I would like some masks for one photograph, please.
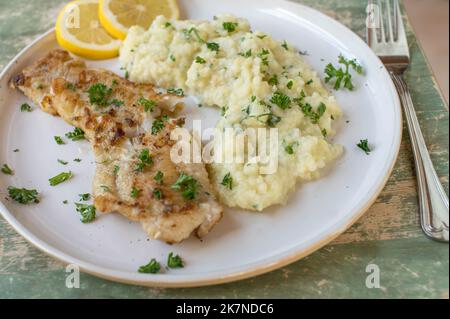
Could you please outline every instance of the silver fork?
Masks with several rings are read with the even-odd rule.
[[[430,238],[438,241],[449,242],[449,203],[448,198],[440,182],[432,163],[420,128],[410,94],[402,75],[408,67],[410,62],[408,45],[398,0],[380,0],[374,1],[369,0],[369,19],[374,25],[367,25],[367,41],[372,50],[377,54],[388,70],[396,87],[402,103],[411,140],[417,178],[420,215],[422,231]]]

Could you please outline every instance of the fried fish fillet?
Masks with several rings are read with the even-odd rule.
[[[168,118],[181,104],[178,97],[157,93],[152,85],[135,84],[107,70],[88,69],[83,61],[72,58],[65,50],[54,50],[45,57],[27,68],[11,79],[10,86],[18,89],[46,112],[60,117],[70,124],[83,130],[93,148],[96,160],[96,170],[93,185],[94,205],[101,212],[118,212],[131,220],[140,222],[150,237],[170,243],[178,243],[189,237],[193,233],[200,237],[205,236],[222,217],[223,209],[217,201],[206,170],[203,164],[175,164],[170,157],[170,151],[175,142],[170,139],[170,134],[181,121]]]

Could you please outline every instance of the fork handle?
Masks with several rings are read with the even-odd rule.
[[[402,75],[391,72],[392,77],[399,94],[403,107],[411,141],[415,164],[418,186],[418,192],[420,216],[421,226],[424,233],[431,239],[448,243],[449,239],[449,231],[448,227],[449,221],[449,203],[448,198],[436,173],[425,143],[415,111],[409,91]]]

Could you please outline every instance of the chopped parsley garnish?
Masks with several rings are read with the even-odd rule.
[[[123,106],[124,104],[124,102],[120,100],[116,99],[113,99],[111,102],[111,104],[117,107]]]
[[[131,195],[132,198],[138,198],[140,194],[143,191],[140,189],[136,189],[138,188],[133,187],[130,195]]]
[[[311,79],[307,81],[306,84],[307,85],[311,85],[313,83],[313,79]]]
[[[202,43],[206,43],[205,42],[201,37],[198,31],[195,27],[192,27],[192,28],[188,30],[186,29],[183,30],[184,35],[187,40],[189,40],[191,37],[191,35],[193,32],[198,42]]]
[[[1,172],[7,175],[14,175],[14,171],[6,164],[4,164],[1,169]]]
[[[96,209],[94,205],[90,205],[79,203],[75,203],[76,208],[77,212],[79,212],[81,216],[81,222],[84,223],[89,223],[94,221],[96,217]]]
[[[154,179],[156,182],[157,183],[161,185],[162,183],[163,185],[163,180],[164,176],[163,172],[159,171],[158,171],[155,176]]]
[[[165,25],[166,29],[167,28],[171,26],[173,25],[169,22],[166,22]]]
[[[256,55],[262,60],[262,64],[266,66],[270,65],[269,64],[268,58],[267,55],[271,54],[269,53],[271,52],[266,49],[262,49],[262,51]]]
[[[55,186],[60,184],[68,180],[73,177],[73,176],[72,172],[63,172],[56,176],[49,179],[50,186]]]
[[[243,57],[248,58],[252,56],[252,50],[250,49],[245,52],[242,52],[238,54]]]
[[[234,189],[233,188],[233,178],[231,177],[231,173],[227,173],[224,177],[222,182],[221,183],[222,186],[224,186],[230,190]]]
[[[257,36],[259,39],[263,39],[267,37],[267,35],[259,35]]]
[[[54,138],[55,142],[59,145],[64,145],[65,143],[60,136],[54,136]]]
[[[326,138],[328,134],[327,130],[324,128],[321,130],[321,132],[324,138]]]
[[[112,88],[109,88],[105,85],[101,83],[97,83],[97,84],[92,85],[88,90],[89,99],[90,103],[96,105],[100,107],[105,107],[109,105],[109,99],[113,91]]]
[[[206,45],[209,50],[217,52],[219,51],[220,47],[218,43],[210,42],[211,43],[207,43]]]
[[[81,162],[82,160],[78,158],[77,158],[72,161],[76,162]]]
[[[270,102],[276,105],[282,109],[284,110],[291,107],[291,102],[292,102],[290,97],[283,93],[279,91],[276,91],[272,96],[270,100]]]
[[[183,172],[179,177],[176,183],[171,186],[172,189],[181,191],[182,193],[183,198],[190,200],[193,200],[197,196],[200,185],[197,180],[196,180],[191,176],[188,175]]]
[[[159,272],[161,268],[160,263],[155,260],[157,259],[151,259],[151,261],[146,265],[139,267],[138,272],[140,273],[155,274]]]
[[[129,71],[126,71],[125,74],[125,79],[129,79]]]
[[[168,268],[173,268],[171,269],[178,268],[183,268],[184,266],[184,264],[182,258],[178,255],[174,256],[173,252],[170,252],[168,256],[167,265]]]
[[[298,142],[294,142],[290,144],[285,144],[284,147],[285,152],[290,155],[293,155],[294,153],[294,147],[297,146],[298,146]]]
[[[91,195],[88,193],[84,193],[86,194],[79,194],[80,201],[89,201],[91,199]]]
[[[138,100],[138,103],[144,107],[144,111],[147,112],[152,112],[154,107],[156,104],[156,102],[152,100],[144,99],[146,98],[142,97]]]
[[[351,91],[355,88],[352,82],[352,76],[350,73],[350,68],[352,68],[356,73],[361,74],[363,73],[363,69],[361,65],[355,60],[357,59],[347,60],[343,55],[339,55],[339,64],[345,65],[343,69],[342,67],[337,68],[330,63],[326,66],[325,71],[326,76],[325,80],[326,84],[335,78],[334,89],[339,90],[343,84],[343,87]]]
[[[369,146],[368,139],[364,139],[366,140],[359,140],[361,141],[357,144],[357,148],[358,147],[366,153],[366,155],[369,155],[371,151],[370,147]]]
[[[285,40],[281,46],[286,50],[290,49],[288,47],[288,46],[287,42]]]
[[[227,112],[228,108],[227,106],[223,106],[222,108],[221,106],[221,115],[222,117],[225,116],[226,112]]]
[[[273,75],[272,77],[268,79],[268,84],[272,86],[278,85],[279,81],[278,83],[278,79],[277,75]]]
[[[39,195],[37,191],[33,189],[34,190],[29,190],[24,188],[8,187],[8,193],[10,198],[17,202],[21,204],[38,203],[39,203],[39,199],[38,197]]]
[[[163,198],[163,195],[161,190],[159,189],[154,189],[152,193],[154,198],[155,198],[159,200]]]
[[[286,85],[288,89],[292,89],[293,85],[294,84],[292,80],[291,80],[286,84],[288,85]]]
[[[160,119],[155,120],[152,125],[152,135],[156,135],[161,131],[164,129],[164,122],[165,122],[169,119],[167,118],[169,117],[165,116]]]
[[[79,128],[75,128],[73,132],[66,133],[65,136],[73,141],[77,141],[85,139],[85,134],[83,130]]]
[[[206,60],[199,56],[198,55],[195,59],[195,62],[199,64],[205,64],[206,62]]]
[[[62,203],[66,205],[68,204],[68,200],[63,200],[63,202]]]
[[[67,165],[68,163],[69,162],[59,159],[58,158],[57,162],[63,165]]]
[[[114,174],[117,175],[118,174],[120,170],[120,166],[119,165],[115,165],[114,168]]]
[[[176,60],[176,58],[175,57],[172,53],[169,57],[171,61],[175,62]]]
[[[27,103],[23,103],[25,104],[22,104],[20,110],[21,108],[21,112],[30,112],[32,111],[32,107]]]
[[[224,22],[223,24],[223,28],[229,33],[231,33],[235,31],[237,26],[238,26],[238,23],[232,22]]]
[[[74,92],[76,91],[76,86],[72,83],[68,82],[66,85],[66,88]]]
[[[168,94],[172,94],[182,97],[184,96],[184,92],[182,88],[169,88],[167,91]]]
[[[322,117],[326,110],[326,105],[322,102],[321,102],[318,107],[317,109],[317,113],[320,119],[321,116]]]
[[[135,169],[136,172],[141,172],[147,167],[153,164],[153,160],[152,157],[151,157],[148,149],[143,149],[139,155],[138,160],[139,158],[139,162],[137,165]]]

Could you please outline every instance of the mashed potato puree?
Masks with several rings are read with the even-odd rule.
[[[120,61],[133,81],[155,84],[163,88],[182,88],[186,93],[194,95],[204,104],[219,107],[223,115],[217,125],[218,129],[235,128],[236,134],[250,127],[276,127],[279,131],[279,160],[277,173],[266,175],[261,174],[258,164],[241,163],[209,165],[212,181],[223,203],[229,206],[260,211],[273,204],[284,204],[298,181],[305,181],[318,178],[321,170],[342,154],[342,146],[330,143],[330,138],[334,136],[333,122],[341,116],[341,111],[334,97],[325,89],[317,75],[293,46],[283,41],[274,40],[271,36],[258,31],[252,32],[247,20],[228,15],[219,15],[212,21],[169,21],[160,15],[147,31],[137,26],[131,29],[120,51]],[[232,179],[232,188],[222,185],[223,179],[229,172]]]

